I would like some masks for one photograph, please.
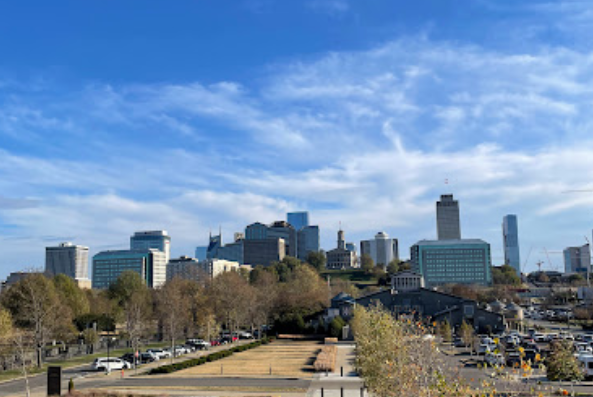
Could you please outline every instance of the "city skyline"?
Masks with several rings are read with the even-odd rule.
[[[539,260],[546,269],[563,268],[562,254],[544,254],[586,244],[593,228],[593,191],[593,178],[593,155],[590,66],[592,46],[586,39],[593,5],[578,1],[474,2],[459,8],[453,0],[366,4],[343,0],[301,2],[155,2],[146,8],[139,1],[108,7],[97,1],[69,5],[36,1],[2,4],[0,17],[0,121],[0,279],[14,271],[43,267],[45,247],[68,241],[90,247],[90,256],[106,249],[126,249],[129,234],[137,230],[168,230],[172,238],[171,257],[193,254],[196,246],[207,245],[208,230],[222,228],[227,237],[253,222],[269,223],[284,219],[287,212],[306,210],[321,232],[321,246],[327,250],[335,247],[335,234],[341,222],[351,241],[361,241],[382,230],[398,240],[402,254],[416,241],[436,238],[434,206],[440,194],[452,194],[460,202],[462,235],[490,242],[493,265],[504,262],[499,220],[506,214],[517,214],[521,224],[519,242],[526,271],[534,271]],[[44,11],[31,14],[31,4]]]

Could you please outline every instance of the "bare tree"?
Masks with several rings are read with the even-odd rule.
[[[165,336],[170,340],[172,352],[174,353],[175,340],[183,335],[183,331],[188,326],[190,313],[189,300],[184,294],[185,281],[179,278],[175,278],[167,282],[157,293],[157,315],[160,322],[162,324]],[[170,360],[173,360],[173,354]]]
[[[139,350],[140,342],[141,338],[146,334],[147,329],[150,318],[149,296],[147,291],[139,290],[133,293],[124,305],[124,310],[126,330],[131,346],[135,352]]]
[[[67,330],[72,328],[72,320],[70,310],[61,304],[53,283],[42,274],[31,274],[12,286],[3,296],[3,304],[10,311],[17,326],[31,330],[33,340],[36,350],[36,358],[37,366],[41,367],[43,360],[43,350],[46,343],[53,337],[57,335],[65,336]]]

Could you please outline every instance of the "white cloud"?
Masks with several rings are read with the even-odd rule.
[[[281,219],[287,210],[309,208],[324,230],[324,248],[333,247],[337,225],[341,221],[352,239],[367,238],[382,228],[401,239],[402,256],[407,256],[407,247],[418,239],[434,237],[434,203],[440,194],[450,190],[461,200],[464,236],[488,239],[497,251],[500,247],[498,227],[505,213],[518,213],[524,246],[561,246],[570,244],[591,228],[589,209],[593,204],[593,195],[571,196],[560,192],[591,185],[593,177],[593,112],[592,55],[555,46],[533,53],[508,53],[409,36],[365,51],[330,53],[311,61],[270,65],[261,85],[226,81],[207,85],[198,82],[154,85],[90,86],[58,108],[74,109],[67,118],[25,96],[19,97],[28,120],[37,121],[33,133],[71,121],[73,131],[99,130],[96,158],[56,160],[31,153],[27,155],[0,149],[0,190],[5,196],[38,199],[38,206],[3,210],[2,222],[14,226],[8,233],[27,238],[37,247],[37,259],[42,262],[42,247],[47,236],[73,236],[89,246],[124,245],[132,231],[144,228],[166,228],[172,233],[176,253],[191,254],[194,245],[203,244],[208,230],[222,224],[226,233],[240,230],[249,222]],[[28,123],[11,117],[19,114],[15,107],[0,114],[15,134],[29,130]],[[162,148],[144,146],[141,137],[147,141],[171,131],[178,138]],[[24,251],[19,242],[0,261],[7,266]],[[126,143],[126,131],[134,131],[139,135]]]

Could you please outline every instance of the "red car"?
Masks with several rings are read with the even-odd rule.
[[[211,340],[210,343],[211,346],[220,346],[221,344],[220,340],[214,339],[215,340]]]

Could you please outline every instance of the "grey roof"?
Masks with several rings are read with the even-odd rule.
[[[463,244],[467,245],[471,245],[473,244],[478,245],[489,244],[483,240],[479,239],[452,239],[450,240],[422,240],[418,241],[415,245],[426,246],[435,246],[456,245]]]

